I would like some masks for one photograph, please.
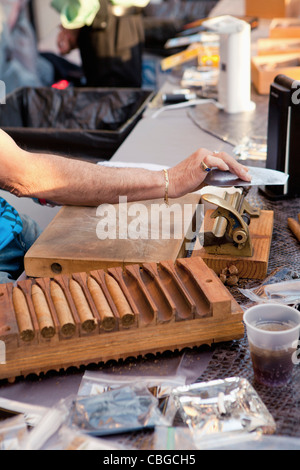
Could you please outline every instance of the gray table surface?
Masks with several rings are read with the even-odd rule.
[[[256,109],[252,112],[229,114],[219,109],[210,102],[189,107],[168,109],[155,117],[156,112],[161,108],[161,95],[178,88],[179,84],[174,81],[165,83],[145,112],[142,119],[138,122],[133,131],[124,141],[111,159],[112,162],[148,163],[169,166],[175,165],[200,148],[206,148],[212,151],[225,151],[232,155],[234,147],[242,142],[244,138],[267,137],[268,107],[268,96],[258,95],[253,88],[251,97],[256,104]],[[253,165],[250,160],[248,164]]]

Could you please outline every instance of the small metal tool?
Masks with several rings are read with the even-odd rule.
[[[223,198],[212,194],[206,194],[202,196],[205,201],[217,206],[217,209],[211,214],[211,218],[216,218],[211,232],[204,232],[204,248],[210,254],[228,254],[236,256],[252,257],[253,253],[253,249],[249,229],[251,218],[260,216],[260,210],[252,207],[245,198],[250,188],[241,187],[242,191],[237,191],[231,194],[226,191]]]

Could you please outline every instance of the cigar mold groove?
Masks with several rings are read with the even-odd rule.
[[[38,373],[103,362],[160,353],[221,341],[241,338],[244,333],[242,318],[243,312],[216,274],[198,257],[193,258],[140,265],[133,265],[79,273],[56,275],[50,278],[27,279],[16,284],[0,285],[0,355],[5,348],[6,364],[0,364],[0,379],[33,373]]]

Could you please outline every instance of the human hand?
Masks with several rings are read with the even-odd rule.
[[[79,32],[81,30],[77,29],[73,29],[71,30],[61,27],[60,31],[57,38],[57,44],[59,51],[62,55],[68,54],[71,50],[77,48],[77,44]]]
[[[205,167],[212,168],[217,168],[223,171],[229,171],[245,181],[251,181],[251,176],[247,167],[239,163],[231,156],[225,152],[213,152],[202,148],[169,170],[169,197],[180,197],[187,193],[195,191],[205,185],[205,179],[208,173],[205,169]]]

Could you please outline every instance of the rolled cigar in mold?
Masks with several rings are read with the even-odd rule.
[[[70,292],[74,302],[81,322],[82,328],[84,331],[89,332],[93,331],[96,327],[96,323],[92,312],[88,303],[85,295],[81,287],[77,281],[70,279],[69,286]]]
[[[51,295],[56,311],[57,315],[61,328],[61,333],[65,336],[72,336],[75,332],[76,329],[73,317],[68,302],[62,289],[58,283],[53,280],[50,285],[50,289]]]
[[[87,284],[88,288],[90,292],[101,319],[101,325],[105,331],[109,331],[115,328],[116,324],[116,320],[112,311],[103,292],[101,287],[95,279],[91,277],[88,277]]]
[[[12,299],[14,308],[17,322],[20,334],[20,338],[24,341],[29,342],[27,341],[32,341],[35,335],[32,321],[29,309],[26,298],[24,294],[20,288],[16,287],[13,288]]]
[[[31,292],[32,296],[32,300],[41,333],[44,338],[49,338],[53,337],[55,333],[55,329],[51,313],[48,304],[47,300],[41,288],[37,285],[33,283]]]
[[[120,315],[121,322],[124,327],[130,327],[134,322],[135,317],[133,312],[127,300],[118,283],[112,276],[105,273],[105,280],[107,287]]]

